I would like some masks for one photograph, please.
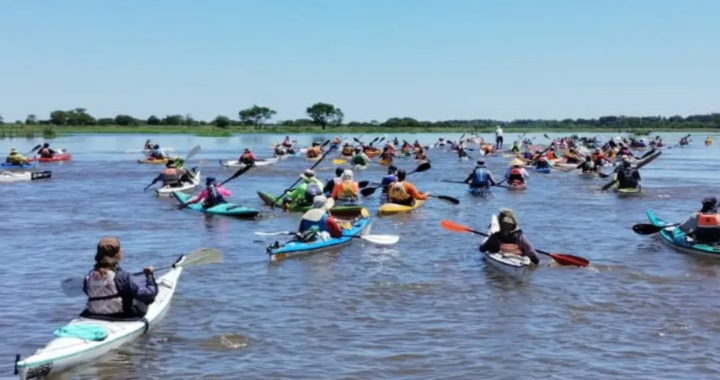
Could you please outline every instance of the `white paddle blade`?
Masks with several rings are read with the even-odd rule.
[[[69,297],[74,297],[85,296],[83,289],[84,278],[80,277],[73,277],[71,278],[67,278],[61,281],[61,288],[65,295]]]
[[[397,235],[359,235],[359,238],[378,245],[393,245],[398,243],[400,237]]]
[[[289,231],[273,232],[257,232],[256,230],[255,234],[257,235],[264,236],[272,236],[285,235],[294,234],[294,233]]]
[[[193,149],[192,148],[188,154],[187,153],[186,160],[187,160],[194,156],[195,155],[201,150],[201,146],[200,145],[196,145]]]
[[[191,252],[191,253],[185,256],[183,260],[177,263],[176,266],[185,268],[193,266],[208,264],[219,263],[223,262],[223,256],[222,252],[216,249],[210,248],[201,248]]]

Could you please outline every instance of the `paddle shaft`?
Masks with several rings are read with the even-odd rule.
[[[490,236],[486,233],[480,231],[469,229],[467,229],[467,231],[475,234],[487,237],[489,237]],[[553,254],[539,249],[535,249],[536,252],[552,257],[553,257]]]

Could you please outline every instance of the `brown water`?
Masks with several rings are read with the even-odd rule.
[[[357,241],[340,251],[270,264],[264,247],[274,239],[258,236],[253,232],[295,229],[301,216],[265,208],[257,221],[205,216],[190,210],[175,210],[176,201],[141,192],[161,168],[134,163],[139,155],[123,153],[141,146],[146,136],[77,135],[56,139],[52,145],[72,151],[73,162],[43,166],[54,173],[50,181],[0,185],[4,222],[0,226],[3,243],[0,285],[4,290],[0,307],[0,357],[5,358],[0,374],[10,376],[15,353],[28,356],[51,339],[52,331],[77,315],[83,307],[83,299],[65,297],[58,286],[62,277],[83,275],[91,266],[98,237],[105,235],[119,235],[126,253],[125,269],[135,270],[149,264],[161,266],[203,245],[224,251],[225,264],[191,268],[184,272],[168,315],[152,333],[99,361],[66,372],[58,378],[117,380],[131,378],[218,379],[716,379],[720,376],[718,302],[715,292],[720,284],[718,263],[681,255],[655,237],[634,235],[629,226],[646,220],[646,208],[672,223],[699,207],[699,199],[717,193],[719,146],[704,147],[698,134],[689,149],[666,149],[660,158],[642,170],[645,195],[627,200],[597,190],[606,182],[558,172],[549,175],[531,174],[528,192],[519,194],[495,190],[493,199],[472,198],[463,186],[443,182],[439,179],[464,179],[474,162],[459,162],[454,154],[430,149],[433,169],[410,177],[421,190],[460,198],[459,207],[432,200],[414,214],[373,219],[373,233],[401,235],[398,245],[388,248]],[[584,256],[593,262],[589,268],[552,267],[547,257],[526,283],[517,283],[486,267],[477,250],[480,240],[477,236],[453,234],[439,228],[440,219],[448,219],[482,229],[501,206],[514,209],[526,234],[538,248]],[[219,167],[216,160],[236,157],[243,147],[251,146],[261,158],[272,154],[268,146],[282,136],[258,135],[217,138],[167,135],[150,137],[184,154],[197,143],[204,148],[187,166],[207,158],[202,172],[222,179],[233,173]],[[281,193],[309,163],[292,157],[268,168],[257,168],[229,184],[233,202],[260,208],[257,190]],[[0,140],[0,152],[15,146],[25,152],[41,140]],[[379,181],[386,168],[375,165],[355,178]],[[488,158],[489,166],[499,177],[507,166],[507,158]],[[316,170],[323,179],[331,177],[334,167],[329,158]],[[430,144],[439,136],[430,134],[404,136]],[[380,203],[376,197],[365,201],[373,215]],[[411,170],[416,164],[398,159],[398,165]],[[304,144],[322,136],[299,136]],[[666,134],[674,143],[680,136]]]

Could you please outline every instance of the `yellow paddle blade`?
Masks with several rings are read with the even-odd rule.
[[[333,164],[337,165],[341,165],[347,163],[347,161],[343,159],[334,159],[333,162]]]

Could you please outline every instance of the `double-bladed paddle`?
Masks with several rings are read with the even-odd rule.
[[[43,145],[39,144],[34,147],[30,151],[25,154],[25,156],[27,156],[41,148],[42,146]]]
[[[552,253],[537,249],[534,250],[540,253],[549,256],[555,260],[559,265],[564,265],[584,267],[589,265],[589,261],[583,258],[571,255],[565,254]],[[471,233],[483,236],[489,236],[488,234],[474,230],[466,226],[447,220],[441,220],[441,226],[448,231],[462,233]]]
[[[348,237],[361,239],[370,242],[374,244],[383,245],[393,245],[398,242],[400,237],[397,235],[343,235],[343,237]],[[286,231],[279,232],[255,232],[256,235],[266,236],[289,235],[296,235],[298,232]]]
[[[223,259],[223,255],[221,251],[211,248],[199,248],[184,256],[184,260],[177,260],[174,264],[153,269],[157,271],[173,268],[186,268],[194,266],[217,263],[221,263]],[[68,296],[82,296],[86,294],[83,292],[84,277],[70,277],[61,281],[61,287],[64,293]],[[135,276],[141,275],[145,272],[138,272],[131,274]]]
[[[378,188],[386,186],[381,184],[379,185],[365,188],[361,190],[361,194],[365,197],[372,195]],[[416,169],[406,174],[409,175],[418,172],[422,172],[430,169],[431,168],[431,164],[427,162],[420,164]]]
[[[674,227],[679,225],[679,223],[662,225],[662,226],[658,225],[641,223],[639,224],[635,224],[631,229],[636,233],[642,235],[649,235],[657,233],[661,231],[667,227]]]
[[[326,156],[334,150],[334,146],[333,146],[326,152],[322,155],[320,159],[313,164],[309,170],[313,170],[316,167],[323,161]],[[303,178],[298,178],[290,187],[285,189],[283,193],[279,196],[274,199],[278,200],[282,200],[283,196],[298,184],[302,179]],[[320,146],[323,147],[323,148],[329,144],[331,140],[328,140]],[[270,206],[274,208],[277,201]]]

